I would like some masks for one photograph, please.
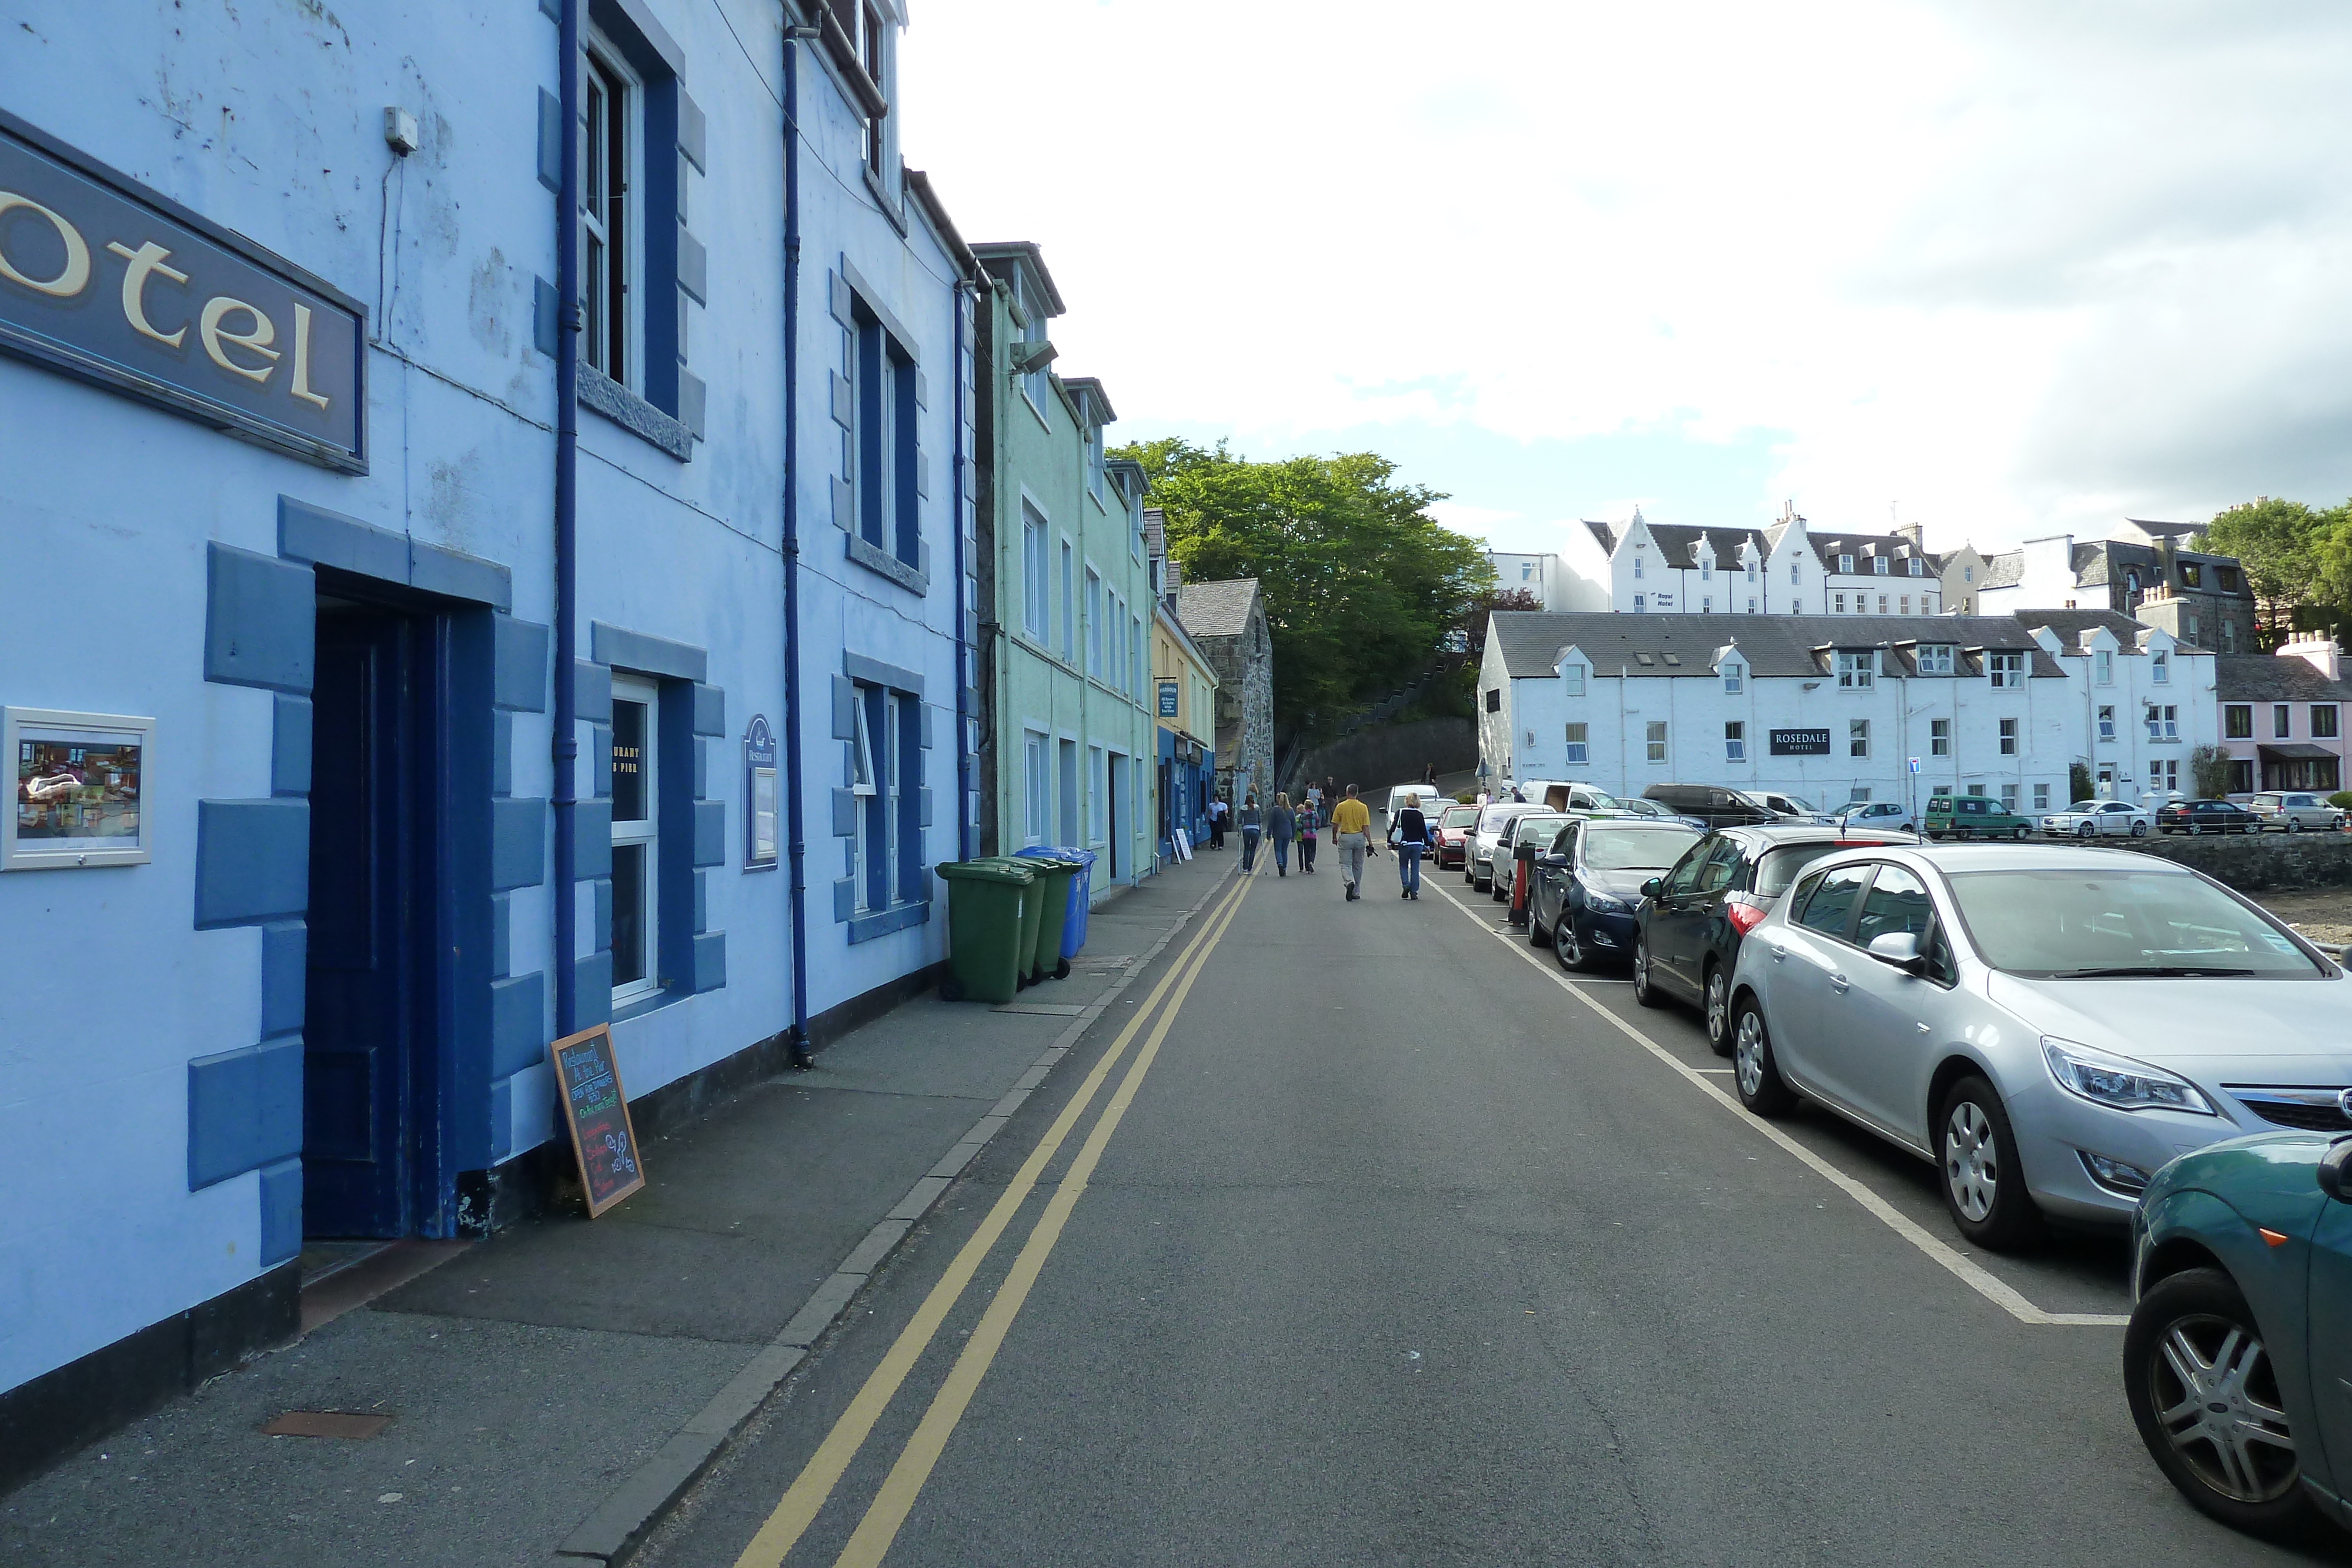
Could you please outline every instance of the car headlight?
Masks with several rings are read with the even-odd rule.
[[[2192,1083],[2168,1071],[2074,1042],[2046,1036],[2042,1040],[2045,1060],[2058,1085],[2081,1098],[2106,1107],[2124,1110],[2161,1109],[2219,1116],[2218,1108]]]
[[[1631,907],[1627,902],[1616,896],[1603,893],[1587,891],[1585,894],[1585,902],[1588,908],[1597,912],[1622,913],[1627,912]]]

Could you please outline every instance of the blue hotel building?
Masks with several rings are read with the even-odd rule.
[[[730,12],[685,0],[589,0],[419,8],[364,0],[336,7],[186,7],[126,27],[117,7],[42,6],[0,49],[0,699],[12,805],[0,837],[0,1481],[293,1331],[306,1239],[476,1234],[539,1203],[563,1170],[548,1043],[607,1020],[641,1132],[807,1051],[932,979],[945,947],[929,865],[964,852],[977,793],[971,775],[971,256],[897,143],[895,0],[833,0]]]

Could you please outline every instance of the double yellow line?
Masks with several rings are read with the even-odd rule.
[[[836,1563],[836,1568],[871,1568],[881,1563],[1046,1261],[1109,1141],[1131,1103],[1194,982],[1255,879],[1240,878],[1089,1073],[824,1438],[791,1487],[737,1560],[736,1568],[779,1568],[833,1495],[839,1481],[996,1244],[1155,1009],[1159,1018],[1065,1176],[1054,1191],[1004,1280]]]

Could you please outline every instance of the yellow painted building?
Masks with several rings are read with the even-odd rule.
[[[1160,819],[1156,829],[1162,853],[1172,853],[1172,830],[1182,829],[1193,843],[1201,842],[1207,831],[1206,809],[1214,782],[1217,676],[1208,660],[1167,608],[1165,574],[1168,565],[1154,537],[1152,565],[1156,592],[1151,631],[1151,663],[1157,737]]]

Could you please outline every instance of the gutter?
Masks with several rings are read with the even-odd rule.
[[[801,250],[799,168],[801,132],[797,120],[800,41],[815,30],[790,20],[788,12],[782,43],[785,211],[783,298],[783,458],[782,532],[784,655],[783,711],[786,812],[788,817],[789,954],[792,1017],[786,1044],[794,1067],[811,1067],[807,994],[806,846],[802,725],[803,703],[800,632],[798,476],[799,272]]]
[[[577,500],[579,346],[584,324],[580,296],[577,215],[580,204],[580,115],[581,0],[560,0],[559,54],[562,170],[557,216],[557,293],[562,313],[558,336],[554,554],[554,693],[551,752],[554,874],[551,881],[556,1038],[574,1033],[578,1027],[576,957],[576,821]]]

